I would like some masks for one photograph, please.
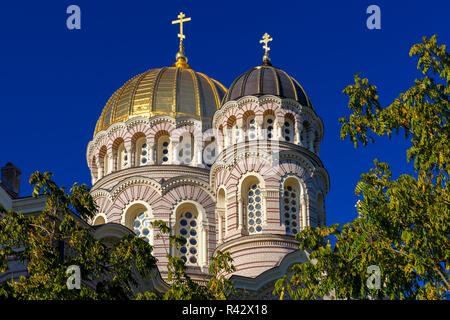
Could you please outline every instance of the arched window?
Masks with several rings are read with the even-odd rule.
[[[149,149],[147,144],[146,137],[142,136],[136,140],[136,149],[135,147],[136,153],[136,157],[135,155],[136,162],[136,166],[141,166],[146,165],[149,159]]]
[[[137,236],[139,236],[144,237],[147,242],[149,242],[150,230],[150,223],[148,219],[147,214],[146,212],[139,212],[134,219],[133,230]]]
[[[95,219],[93,223],[93,225],[96,225],[94,226],[99,225],[107,223],[106,222],[104,217],[100,215],[98,215]]]
[[[128,163],[128,157],[127,152],[124,146],[124,145],[123,141],[119,146],[117,150],[117,170],[120,170],[125,169]]]
[[[246,189],[247,191],[246,204],[247,208],[247,223],[248,233],[251,234],[259,233],[262,231],[263,217],[263,204],[261,192],[261,188],[259,182],[255,181],[251,182]]]
[[[193,204],[188,203],[181,205],[177,212],[176,234],[182,237],[183,244],[178,249],[177,255],[185,261],[186,265],[199,265],[201,257],[200,252],[200,234],[197,208]]]
[[[294,125],[294,121],[291,117],[287,116],[286,116],[284,120],[282,135],[285,141],[288,142],[294,142],[294,136],[295,130]]]
[[[166,164],[170,163],[170,152],[171,143],[170,138],[168,134],[162,134],[157,140],[156,157],[158,165],[159,164]]]
[[[147,208],[142,204],[138,203],[133,205],[129,208],[125,214],[125,217],[123,222],[129,229],[133,230],[136,235],[140,237],[143,237],[145,241],[150,242],[153,235],[152,230],[150,223],[150,216]]]
[[[240,134],[240,130],[237,124],[237,121],[235,117],[233,116],[232,115],[228,121],[228,125],[229,133],[231,133],[231,144],[236,144],[239,139]]]
[[[275,118],[273,115],[269,115],[264,118],[264,122],[263,127],[266,131],[266,136],[267,140],[269,140],[273,139],[274,135],[274,130]]]
[[[203,161],[206,165],[207,167],[211,167],[215,160],[217,156],[217,144],[214,137],[211,137],[211,140],[206,142],[205,148],[203,152]]]
[[[283,184],[282,192],[280,197],[281,201],[280,208],[281,206],[281,220],[283,225],[285,226],[286,234],[295,235],[299,232],[300,224],[300,187],[298,181],[294,178],[287,178]]]
[[[247,122],[246,127],[247,132],[246,133],[249,141],[254,140],[257,138],[256,125],[255,116],[253,115],[251,115],[247,117],[246,122]]]
[[[180,141],[177,150],[177,155],[180,162],[180,164],[188,165],[191,164],[193,156],[194,151],[194,147],[193,138],[191,134],[187,132],[188,133],[184,133],[180,138]]]
[[[227,218],[227,213],[226,194],[224,189],[220,188],[217,194],[217,205],[216,210],[217,214],[218,230],[218,239],[219,243],[222,243],[224,238],[225,238],[226,230],[225,222]]]

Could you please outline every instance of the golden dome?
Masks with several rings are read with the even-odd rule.
[[[177,119],[188,118],[210,122],[215,112],[220,106],[221,101],[227,91],[225,87],[217,81],[203,74],[186,67],[166,67],[158,69],[152,69],[134,77],[127,82],[113,94],[106,104],[96,125],[94,135],[114,123],[123,122],[133,117],[141,116],[150,118],[159,115],[167,115]]]

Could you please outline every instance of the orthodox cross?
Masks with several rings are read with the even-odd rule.
[[[268,55],[268,51],[270,50],[270,47],[267,46],[268,43],[273,40],[268,33],[265,33],[262,40],[260,40],[260,43],[264,43],[263,49],[265,49],[265,55]]]
[[[181,13],[177,16],[180,19],[178,20],[172,21],[172,24],[180,24],[180,32],[178,35],[178,36],[180,39],[180,49],[182,46],[183,39],[185,39],[185,35],[183,33],[183,23],[186,22],[191,21],[191,18],[185,18],[185,14],[183,12],[179,12]]]

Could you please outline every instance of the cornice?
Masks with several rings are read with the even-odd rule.
[[[225,242],[216,248],[214,254],[216,254],[219,250],[223,252],[230,251],[238,248],[244,246],[254,247],[258,247],[266,245],[273,245],[282,247],[287,248],[298,249],[299,241],[292,236],[272,234],[264,234],[250,235],[244,236]]]
[[[166,172],[169,174],[185,175],[189,176],[204,177],[207,182],[209,178],[209,169],[205,168],[201,168],[188,166],[184,165],[146,165],[142,166],[127,168],[113,172],[109,174],[95,182],[91,189],[93,191],[99,189],[103,189],[103,186],[115,181],[121,181],[130,177],[136,176],[140,176],[145,177],[144,174],[158,173],[159,174]]]

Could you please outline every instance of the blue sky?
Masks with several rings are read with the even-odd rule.
[[[346,223],[356,217],[354,188],[361,175],[372,167],[374,158],[390,163],[395,176],[413,171],[406,163],[406,149],[410,144],[401,136],[390,139],[378,138],[375,145],[357,149],[348,141],[340,141],[338,118],[348,115],[347,98],[341,91],[353,81],[353,74],[360,72],[379,88],[381,103],[387,104],[413,84],[413,79],[419,75],[416,69],[417,59],[409,57],[409,48],[424,36],[438,35],[438,42],[450,45],[450,1],[299,1],[133,1],[58,1],[3,1],[0,5],[0,134],[1,138],[0,165],[12,162],[22,170],[21,197],[32,194],[27,178],[36,170],[53,172],[56,183],[70,187],[74,182],[90,184],[90,175],[86,162],[86,146],[92,138],[95,125],[103,107],[112,93],[130,78],[149,69],[172,65],[178,46],[178,27],[170,24],[182,10],[193,20],[185,25],[185,50],[193,69],[206,74],[228,87],[238,75],[261,63],[263,52],[259,40],[266,31],[273,37],[270,54],[274,66],[281,68],[297,79],[307,92],[324,123],[325,133],[321,146],[320,156],[330,175],[331,188],[326,200],[327,223]],[[81,30],[67,30],[66,25],[66,7],[76,3],[81,9]],[[368,30],[366,8],[373,3],[381,8],[381,30]]]

